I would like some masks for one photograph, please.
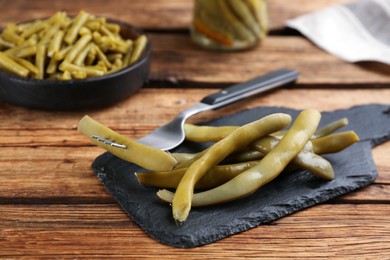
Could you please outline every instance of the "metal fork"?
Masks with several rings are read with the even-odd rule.
[[[218,92],[205,97],[198,103],[188,108],[180,113],[170,122],[156,129],[147,135],[135,141],[164,150],[170,150],[181,144],[185,140],[184,125],[186,119],[195,114],[209,110],[214,110],[251,96],[280,87],[296,80],[299,74],[297,71],[288,69],[281,69],[255,78],[243,83],[237,84],[224,89]],[[95,139],[104,142],[120,149],[125,149],[126,146],[114,142],[100,137],[94,136]]]

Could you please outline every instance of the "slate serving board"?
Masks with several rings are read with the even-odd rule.
[[[108,153],[99,156],[93,163],[92,167],[96,174],[103,184],[130,217],[149,235],[160,242],[171,246],[188,248],[208,244],[226,237],[277,219],[297,211],[320,203],[335,197],[366,186],[373,182],[377,175],[376,167],[372,158],[371,148],[390,139],[390,105],[365,105],[343,110],[322,113],[321,126],[346,116],[350,124],[341,131],[353,130],[360,136],[360,142],[337,154],[324,156],[333,164],[336,178],[331,181],[324,181],[309,172],[300,170],[290,173],[283,173],[270,183],[266,185],[250,196],[242,199],[220,205],[200,208],[192,208],[188,219],[182,226],[177,226],[173,220],[170,205],[159,200],[156,195],[158,188],[142,186],[138,183],[133,173],[141,168],[122,160]],[[204,125],[242,125],[260,118],[272,113],[281,112],[290,114],[294,119],[300,111],[281,107],[259,107],[243,111],[204,123]],[[187,142],[176,148],[173,152],[196,152],[206,146]]]

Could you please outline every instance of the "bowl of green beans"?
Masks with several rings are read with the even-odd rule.
[[[64,12],[58,12],[47,18],[7,25],[0,34],[0,99],[9,103],[30,108],[49,110],[72,110],[84,108],[101,107],[112,105],[130,96],[143,86],[149,75],[151,54],[151,44],[146,35],[139,29],[129,24],[92,15],[81,10],[76,16],[69,16]]]

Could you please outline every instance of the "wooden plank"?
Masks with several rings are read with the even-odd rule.
[[[179,82],[190,82],[193,87],[205,87],[200,83],[214,84],[216,85],[244,81],[267,72],[281,68],[297,69],[300,73],[298,84],[311,87],[331,86],[337,88],[344,85],[355,87],[363,86],[368,87],[389,86],[390,82],[389,66],[383,64],[370,62],[354,64],[345,62],[336,57],[331,55],[320,49],[304,38],[297,36],[271,36],[265,39],[262,45],[251,50],[239,52],[213,52],[201,49],[191,42],[188,36],[175,34],[148,34],[153,44],[153,52],[152,67],[149,80],[156,81],[166,81]]]
[[[137,26],[146,29],[181,30],[189,28],[191,20],[193,4],[193,0],[172,0],[168,1],[156,0],[149,0],[147,3],[142,0],[134,0],[130,1],[122,0],[112,0],[108,3],[103,0],[92,1],[84,0],[69,0],[65,1],[57,0],[37,0],[33,1],[17,0],[11,1],[0,1],[0,7],[2,14],[0,21],[0,26],[2,27],[11,22],[17,22],[45,17],[52,15],[56,11],[61,10],[74,14],[83,9],[91,13],[131,23]],[[293,18],[306,13],[321,9],[334,4],[349,2],[348,0],[295,0],[293,4],[288,5],[282,0],[275,0],[269,3],[269,25],[271,30],[278,29],[284,27],[285,20]]]
[[[79,120],[86,114],[117,130],[123,130],[132,137],[137,138],[142,136],[153,129],[167,122],[181,111],[201,100],[204,96],[216,92],[216,89],[185,89],[165,88],[162,84],[161,88],[156,89],[146,88],[142,89],[134,95],[123,101],[113,106],[100,109],[86,109],[78,111],[66,112],[31,110],[11,105],[0,101],[0,130],[2,130],[0,137],[0,146],[22,143],[27,145],[41,142],[48,143],[53,141],[63,145],[79,142],[80,138],[73,134],[65,138],[60,130],[76,130]],[[381,89],[299,89],[292,87],[277,90],[263,95],[250,98],[219,110],[206,112],[196,115],[189,120],[193,123],[210,120],[210,119],[231,114],[241,110],[253,108],[259,106],[282,106],[296,109],[315,108],[321,111],[330,111],[349,108],[353,106],[374,103],[389,104],[390,96],[390,89],[385,88]],[[59,131],[58,137],[50,136],[48,132],[52,130]],[[13,139],[12,136],[16,136],[21,139]],[[10,130],[7,134],[4,130]],[[47,137],[55,140],[45,139]]]
[[[285,0],[273,0],[268,2],[269,4],[269,19],[270,29],[273,30],[285,27],[286,20],[301,16],[302,15],[320,10],[337,4],[341,4],[350,3],[350,0],[318,0],[314,1],[310,0],[295,0],[287,5]]]
[[[1,167],[0,172],[1,179],[5,180],[0,183],[0,203],[24,202],[29,201],[33,203],[51,203],[55,202],[70,203],[92,201],[96,203],[107,202],[114,202],[92,171],[91,164],[95,158],[104,151],[97,147],[81,148],[70,147],[66,148],[54,147],[40,147],[38,148],[0,148],[1,157],[0,162]]]
[[[39,0],[33,1],[17,0],[15,1],[1,1],[0,6],[3,14],[0,19],[0,25],[3,26],[10,22],[18,22],[46,17],[53,15],[57,11],[65,11],[72,15],[77,14],[80,10],[84,10],[92,14],[130,23],[138,27],[145,29],[170,29],[187,28],[191,20],[192,8],[192,0],[188,0],[184,1],[178,0],[163,1],[159,0],[151,0],[146,2],[142,0],[134,0],[130,1],[124,0],[112,0],[109,2],[102,0],[89,1],[87,0],[70,0],[66,1],[56,0]],[[16,16],[18,20],[15,20]]]
[[[90,166],[94,159],[104,151],[96,147],[48,147],[26,148],[11,148],[0,148],[0,179],[4,180],[0,185],[0,203],[11,203],[16,201],[26,203],[69,203],[92,202],[96,203],[109,202],[114,202],[113,198],[108,194],[92,171]],[[353,201],[368,202],[387,201],[390,196],[390,172],[388,167],[380,165],[387,165],[387,158],[383,161],[379,159],[378,166],[379,176],[374,185],[337,199],[339,202]],[[378,153],[389,154],[390,150],[390,143],[377,148]],[[379,158],[374,158],[377,162]]]
[[[220,259],[228,257],[237,259],[242,258],[266,258],[297,257],[302,258],[325,257],[353,258],[357,257],[382,259],[387,256],[390,249],[390,238],[389,221],[390,207],[384,204],[368,205],[320,205],[296,213],[276,221],[269,225],[263,225],[258,227],[205,246],[191,249],[178,249],[163,245],[150,238],[115,205],[107,204],[100,205],[0,205],[0,239],[1,245],[0,256],[5,258],[21,256],[54,258],[58,256],[65,257],[89,258],[118,256],[125,257],[159,258],[163,255],[176,258],[197,259],[204,257]]]

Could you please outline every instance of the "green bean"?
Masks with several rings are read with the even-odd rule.
[[[90,34],[86,34],[81,37],[69,51],[66,56],[64,60],[64,61],[69,62],[73,62],[73,61],[77,56],[87,45],[90,41],[91,41],[92,37]]]
[[[51,26],[46,30],[45,34],[41,37],[41,38],[38,44],[45,45],[49,43],[51,39],[58,31],[60,27],[60,26],[56,24]]]
[[[157,171],[164,171],[171,170],[177,162],[172,155],[159,149],[141,144],[116,132],[94,120],[88,116],[84,116],[78,124],[78,131],[89,138],[93,143],[103,148],[122,159],[136,164],[146,169]],[[125,148],[118,148],[92,138],[92,136],[98,136],[109,140],[113,140],[121,144],[125,145]]]
[[[196,153],[172,153],[172,157],[173,155],[177,161],[178,164],[185,161],[189,160],[195,157],[196,155]]]
[[[359,141],[359,138],[354,131],[347,131],[347,132],[343,132],[325,136],[320,138],[314,139],[312,141],[313,145],[313,149],[316,154],[321,154],[336,153],[355,143]]]
[[[18,52],[25,48],[28,48],[34,45],[36,45],[37,42],[36,39],[33,39],[31,38],[25,41],[21,44],[12,48],[10,48],[6,50],[4,50],[4,54],[5,53],[10,56],[16,56]]]
[[[82,66],[83,65],[85,60],[92,48],[94,48],[94,44],[93,43],[89,43],[78,55],[74,61],[74,64],[80,66]]]
[[[134,48],[130,57],[128,65],[134,64],[133,63],[137,60],[138,60],[141,55],[147,44],[147,39],[145,35],[140,35],[134,42]]]
[[[12,28],[11,30],[10,27],[7,27],[2,33],[2,37],[3,39],[16,45],[19,45],[23,43],[24,42],[24,38],[23,38],[17,34],[15,32]]]
[[[262,30],[261,31],[260,38],[262,38],[266,36],[268,25],[268,18],[267,5],[267,1],[251,0],[245,0],[252,11]]]
[[[29,61],[25,59],[16,57],[12,57],[13,61],[14,60],[21,65],[27,69],[32,73],[36,75],[39,73],[38,68],[33,64]]]
[[[107,68],[111,68],[112,66],[112,65],[108,60],[106,56],[103,52],[99,47],[100,46],[95,45],[95,46],[94,50],[95,48],[97,58],[104,63],[104,64]]]
[[[17,57],[22,58],[28,57],[35,56],[37,51],[37,46],[28,46],[14,51],[14,55]]]
[[[78,66],[74,64],[69,63],[64,61],[65,62],[62,62],[60,66],[60,70],[64,71],[68,71],[71,73],[77,71],[81,71],[85,72],[88,76],[100,76],[104,75],[105,71],[95,66],[94,67],[84,66]]]
[[[247,150],[245,149],[244,151],[240,151],[233,153],[225,158],[221,163],[224,164],[230,164],[249,161],[258,160],[264,156],[258,151],[254,150]],[[193,154],[189,154],[173,153],[173,155],[177,160],[178,162],[174,169],[187,168],[207,152],[207,149],[204,150],[198,153]]]
[[[190,124],[185,124],[184,128],[186,137],[187,140],[197,142],[213,142],[218,141],[225,137],[238,128],[240,126],[198,126]],[[332,122],[326,125],[320,129],[318,129],[312,137],[312,139],[322,137],[330,134],[347,125],[348,125],[348,118],[343,118]],[[273,133],[271,135],[280,139],[282,138],[286,131],[287,130],[284,130]]]
[[[38,69],[38,73],[35,78],[42,79],[44,78],[45,70],[45,64],[46,50],[46,46],[44,45],[38,45],[35,59],[35,64]]]
[[[46,73],[49,74],[53,74],[57,72],[58,65],[59,61],[53,57],[50,60],[48,65],[46,69]]]
[[[16,46],[15,44],[7,41],[0,37],[0,46],[7,48],[12,48]]]
[[[199,179],[195,186],[195,189],[206,189],[213,188],[222,184],[230,180],[245,170],[250,168],[260,162],[258,161],[250,161],[248,162],[243,162],[234,164],[226,165],[219,165],[214,167],[207,171],[203,177]],[[181,168],[179,169],[173,169],[172,171],[162,172],[136,172],[135,174],[140,184],[148,186],[155,186],[163,188],[177,188],[177,187],[188,168]]]
[[[222,126],[218,127],[208,126],[197,126],[190,124],[185,124],[184,126],[185,136],[186,140],[197,142],[215,142],[220,140],[227,136],[232,132],[238,128],[238,126]]]
[[[291,162],[291,165],[298,168],[307,170],[316,175],[326,180],[330,180],[334,179],[334,173],[333,168],[329,162],[321,156],[314,154],[312,142],[309,141],[305,146]],[[268,136],[255,141],[252,145],[256,149],[258,149],[261,153],[266,154],[273,150],[280,140],[277,138],[272,136]]]
[[[124,54],[128,53],[131,46],[133,41],[129,40],[124,41],[119,39],[114,39],[108,47],[110,51]]]
[[[99,21],[95,20],[89,20],[91,21],[87,21],[85,24],[85,27],[91,30],[92,31],[96,31],[100,30],[101,23]]]
[[[62,12],[61,11],[57,12],[53,15],[44,21],[49,24],[53,24],[64,25],[62,24],[66,23],[67,16],[66,12]]]
[[[240,150],[245,147],[250,143],[259,138],[266,135],[279,130],[285,127],[291,122],[291,118],[289,115],[280,113],[268,116],[241,127],[225,138],[211,146],[203,156],[196,161],[189,167],[178,186],[172,203],[172,207],[173,215],[175,220],[181,222],[186,220],[190,211],[192,198],[195,184],[208,170],[216,165],[220,162],[227,156],[235,151]]]
[[[20,34],[24,32],[27,28],[31,27],[34,23],[35,22],[24,22],[26,23],[17,24],[16,27],[16,32]]]
[[[191,158],[187,160],[183,161],[179,163],[175,166],[175,169],[184,168],[188,167],[200,158],[206,153],[208,152],[209,148],[206,149],[196,154]]]
[[[68,45],[70,46],[67,46],[58,51],[54,54],[54,58],[59,61],[64,59],[68,52],[71,50],[72,46]]]
[[[221,13],[217,1],[202,0],[198,0],[197,4],[195,5],[194,16],[194,29],[199,33],[217,42],[226,46],[232,46],[233,44],[234,34],[231,27],[226,19]]]
[[[241,21],[237,19],[230,9],[225,0],[214,0],[218,3],[220,10],[221,15],[223,15],[229,23],[233,27],[234,31],[238,37],[242,40],[249,42],[254,42],[255,38],[253,34],[249,31]]]
[[[71,74],[69,71],[65,71],[61,74],[60,79],[63,80],[68,80],[72,79]]]
[[[84,71],[73,71],[71,72],[72,78],[79,79],[83,79],[87,78],[88,74]]]
[[[25,77],[29,74],[29,70],[20,65],[13,60],[6,54],[5,53],[0,51],[0,67],[15,74],[20,76]]]
[[[97,48],[96,44],[92,43],[92,46],[90,50],[87,55],[86,59],[85,60],[85,65],[92,65],[94,61],[96,58],[97,55],[96,46]]]
[[[230,163],[246,162],[247,161],[259,160],[259,159],[263,158],[264,154],[256,150],[251,150],[245,149],[247,150],[237,152],[230,155],[224,160],[222,162],[223,164]]]
[[[293,158],[292,165],[297,168],[307,170],[312,173],[323,179],[328,180],[333,180],[334,178],[334,173],[333,168],[330,162],[324,158],[312,152],[305,151],[301,151],[294,159]]]
[[[84,26],[82,26],[79,31],[79,33],[81,36],[89,34],[90,35],[92,35],[92,31],[88,28]]]
[[[312,109],[307,109],[299,114],[292,126],[281,140],[272,151],[267,154],[257,165],[243,172],[228,182],[213,189],[200,193],[194,194],[191,201],[193,206],[203,206],[226,202],[232,200],[248,196],[257,190],[262,186],[274,179],[303,148],[307,142],[314,133],[317,127],[321,117],[320,113]],[[177,189],[172,200],[170,192],[166,190],[159,191],[157,195],[164,200],[174,203],[178,195],[182,195]],[[187,220],[188,214],[179,213],[174,215],[175,220],[181,222]],[[183,179],[179,185],[182,183]]]
[[[103,24],[100,28],[100,31],[105,35],[111,38],[116,38],[116,37],[113,32],[112,32],[104,25]]]
[[[111,53],[106,55],[108,60],[111,62],[115,62],[117,59],[121,59],[122,60],[124,55],[121,53]]]
[[[64,31],[63,30],[59,30],[54,36],[49,45],[48,50],[48,55],[49,57],[53,57],[54,54],[60,50],[62,43],[64,35]]]
[[[239,17],[244,24],[255,34],[253,35],[259,36],[261,31],[259,26],[250,9],[248,5],[242,0],[227,0],[229,4]]]
[[[328,124],[316,131],[312,138],[319,138],[330,134],[347,125],[348,125],[348,119],[346,118],[341,118],[341,119],[334,121]]]
[[[123,62],[124,66],[126,66],[130,63],[130,59],[132,55],[134,46],[133,41],[129,40],[131,41],[128,41],[128,49],[126,53],[123,58]]]
[[[65,36],[64,40],[67,44],[71,45],[76,40],[79,30],[89,18],[89,14],[83,11],[80,11],[79,13],[73,21]]]
[[[45,29],[49,26],[48,24],[42,21],[38,20],[37,21],[32,24],[32,25],[27,28],[21,33],[21,37],[23,38],[27,38],[32,35],[37,33]]]
[[[118,24],[112,23],[108,23],[108,21],[105,25],[105,27],[113,33],[115,34],[119,34],[120,32],[120,26]]]
[[[122,59],[117,58],[117,60],[116,58],[112,64],[113,64],[113,65],[110,72],[111,73],[120,69],[124,66],[123,65]]]

